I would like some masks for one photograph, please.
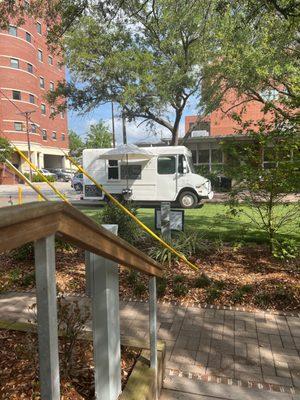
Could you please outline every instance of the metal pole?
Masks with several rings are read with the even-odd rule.
[[[156,277],[152,276],[149,280],[149,318],[150,350],[150,367],[154,369],[155,375],[156,399],[158,398],[157,375],[157,367],[158,363],[157,358],[157,307],[156,284]]]
[[[161,233],[163,238],[168,242],[172,241],[171,240],[171,228],[170,223],[171,207],[170,202],[161,202]]]
[[[56,289],[55,268],[55,236],[53,235],[35,241],[35,262],[36,284],[37,310],[37,324],[39,348],[39,360],[40,378],[41,400],[60,400],[60,394],[59,362],[58,349],[57,314]]]
[[[27,138],[28,154],[28,158],[31,163],[31,145],[29,129],[29,116],[36,111],[34,110],[30,111],[21,112],[20,115],[24,115],[26,119],[26,130]],[[29,166],[29,171],[30,181],[32,181],[32,169],[30,164]]]
[[[122,112],[122,119],[123,135],[123,144],[127,144],[127,140],[126,125],[126,118],[125,120],[124,112]]]
[[[92,277],[91,288],[92,296],[92,319],[93,333],[95,376],[95,399],[104,400],[116,400],[121,392],[121,356],[120,333],[119,306],[119,282],[118,265],[114,262],[94,254],[89,253],[90,258],[89,263],[90,272]],[[102,225],[108,229],[117,235],[117,225]]]
[[[114,113],[114,105],[112,101],[111,105],[112,113],[112,135],[113,143],[113,147],[114,149],[116,145],[115,138],[115,128]]]

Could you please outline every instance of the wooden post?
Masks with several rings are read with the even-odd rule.
[[[155,373],[156,396],[156,400],[158,398],[157,377],[157,307],[156,284],[156,277],[152,276],[149,280],[149,324],[150,346],[150,367],[154,369]]]
[[[56,286],[55,271],[55,236],[52,235],[35,242],[35,264],[36,284],[38,337],[39,349],[39,358],[40,378],[41,400],[60,400],[60,394],[59,362],[58,349],[57,314]]]
[[[172,241],[171,240],[171,232],[170,221],[171,207],[170,202],[161,202],[161,233],[163,238],[168,242]]]
[[[94,359],[95,367],[95,399],[116,400],[121,392],[121,361],[119,307],[119,282],[118,265],[114,262],[94,254],[90,253],[89,265],[92,278],[91,282],[92,304],[93,326]],[[102,226],[117,234],[117,225],[104,225]]]

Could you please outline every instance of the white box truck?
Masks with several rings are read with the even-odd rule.
[[[112,195],[119,199],[123,197],[136,203],[142,205],[146,205],[157,204],[162,201],[167,201],[175,205],[186,209],[195,207],[200,204],[202,199],[213,199],[213,194],[211,187],[211,182],[206,178],[195,173],[194,167],[192,161],[191,153],[185,146],[164,146],[160,147],[150,147],[140,148],[151,154],[150,159],[132,159],[128,158],[124,160],[110,159],[102,159],[110,149],[85,149],[83,152],[83,168]],[[84,175],[83,186],[83,199],[105,199],[105,195],[88,179]]]

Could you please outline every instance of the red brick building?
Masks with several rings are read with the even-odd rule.
[[[59,147],[65,149],[68,153],[68,126],[66,113],[61,113],[53,118],[49,116],[55,111],[46,101],[46,93],[54,89],[58,81],[65,79],[65,68],[60,65],[60,58],[50,52],[47,46],[45,37],[47,28],[43,21],[28,18],[22,26],[18,27],[12,23],[7,31],[0,30],[0,134],[16,144],[28,156],[28,150],[26,124],[26,116],[21,112],[34,112],[30,115],[29,132],[32,162],[40,168],[66,168],[66,159]],[[28,171],[28,166],[15,154],[13,160],[14,165],[21,170]]]
[[[239,115],[243,122],[250,121],[256,122],[264,118],[270,118],[272,114],[263,114],[263,104],[257,101],[243,102],[243,99],[237,98],[236,93],[232,92],[227,94],[226,98],[220,108],[214,111],[209,115],[202,118],[194,127],[188,138],[184,138],[184,144],[192,151],[194,163],[203,167],[210,172],[217,171],[221,168],[225,161],[219,144],[224,138],[224,136],[235,135],[237,140],[242,140],[246,139],[237,133],[242,127],[230,116],[233,112]],[[187,116],[185,119],[185,134],[188,134],[190,128],[194,125],[199,116]]]

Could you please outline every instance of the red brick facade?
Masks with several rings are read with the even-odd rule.
[[[262,110],[263,104],[257,101],[250,101],[246,103],[242,103],[243,99],[237,97],[233,91],[227,94],[226,98],[223,102],[222,107],[214,111],[200,122],[200,126],[195,128],[195,130],[206,130],[209,132],[209,136],[220,136],[236,134],[237,130],[241,129],[241,126],[231,118],[230,114],[234,112],[241,116],[242,122],[251,121],[256,122],[264,118],[270,118],[271,114],[264,114]],[[192,123],[196,122],[198,116],[187,116],[185,119],[185,133],[187,133]]]
[[[47,47],[45,37],[47,28],[43,21],[28,18],[22,26],[14,27],[13,22],[9,31],[0,31],[0,89],[4,93],[0,93],[0,135],[4,136],[10,140],[19,144],[21,149],[25,150],[27,142],[25,116],[20,114],[16,107],[8,101],[7,96],[22,111],[35,111],[30,117],[36,127],[29,123],[30,139],[32,146],[32,156],[37,165],[41,167],[47,167],[47,156],[50,163],[59,164],[59,160],[65,159],[58,147],[68,150],[68,136],[67,113],[58,115],[54,119],[50,117],[51,109],[45,98],[47,92],[56,86],[57,82],[65,79],[65,68],[60,66],[60,58],[50,52]],[[14,163],[21,167],[21,162],[15,158]],[[50,160],[52,156],[57,158],[55,162]],[[45,105],[45,114],[41,111]],[[43,58],[39,60],[39,52]],[[20,96],[20,100],[15,98]],[[44,89],[42,84],[44,80]]]

